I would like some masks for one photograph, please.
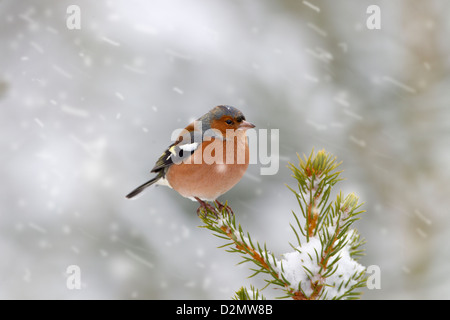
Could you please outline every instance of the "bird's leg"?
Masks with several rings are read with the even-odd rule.
[[[199,202],[200,205],[198,209],[197,210],[197,215],[200,216],[201,209],[203,209],[204,213],[204,218],[206,218],[207,214],[207,209],[208,209],[213,212],[214,212],[216,219],[218,218],[217,211],[216,213],[216,208],[210,204],[204,201],[203,201],[197,197],[193,197]]]
[[[234,213],[232,209],[227,205],[229,204],[225,205],[221,203],[217,200],[215,200],[215,201],[218,206],[220,211],[223,211],[224,207],[228,215],[234,215]]]

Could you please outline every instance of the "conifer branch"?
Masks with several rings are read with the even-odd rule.
[[[244,232],[240,224],[236,225],[235,216],[227,212],[227,204],[220,208],[216,205],[215,211],[207,207],[200,217],[204,223],[202,227],[211,230],[214,235],[226,241],[224,245],[228,252],[239,253],[243,259],[240,263],[249,262],[253,264],[251,277],[261,274],[265,276],[266,286],[278,286],[285,292],[284,298],[289,297],[296,300],[335,299],[356,299],[360,293],[355,290],[365,286],[366,280],[365,268],[356,261],[364,253],[360,247],[365,243],[356,230],[351,228],[363,211],[356,195],[352,193],[345,197],[339,192],[334,202],[330,200],[332,188],[340,181],[341,171],[336,170],[340,164],[336,162],[336,158],[322,150],[317,153],[313,151],[309,157],[299,157],[298,167],[291,163],[287,166],[291,169],[293,178],[297,181],[297,190],[288,186],[296,197],[303,220],[292,211],[295,223],[290,225],[297,240],[297,245],[290,244],[294,251],[282,255],[283,259],[279,260],[266,246],[252,240],[250,234]],[[249,292],[245,287],[236,292],[235,299],[258,299],[262,297],[257,289],[252,287]]]

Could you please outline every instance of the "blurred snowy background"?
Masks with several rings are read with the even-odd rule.
[[[171,133],[220,103],[238,107],[257,128],[280,129],[280,170],[276,176],[260,176],[259,165],[252,165],[243,180],[220,200],[229,200],[243,228],[278,255],[292,250],[287,242],[296,240],[288,224],[293,221],[291,210],[299,211],[295,199],[284,183],[294,185],[286,165],[300,154],[324,148],[342,160],[345,180],[339,186],[345,193],[356,192],[365,203],[366,213],[357,228],[367,241],[363,264],[381,267],[381,290],[366,290],[362,298],[450,298],[450,246],[450,171],[450,41],[450,3],[445,0],[371,0],[308,1],[296,0],[270,1],[143,0],[127,1],[23,1],[1,0],[0,5],[0,126],[1,124],[0,298],[199,299],[228,299],[243,285],[263,286],[261,279],[246,279],[251,274],[247,265],[234,266],[241,259],[215,247],[224,243],[201,228],[195,212],[198,205],[165,188],[153,188],[133,202],[124,198],[126,194],[152,176],[148,173],[158,156],[170,143]],[[74,4],[81,8],[81,30],[69,30],[66,26],[67,6]],[[373,3],[381,7],[381,30],[368,30],[366,8]],[[66,283],[68,265],[80,266],[82,289],[68,290]],[[268,289],[263,292],[269,298],[279,294]]]

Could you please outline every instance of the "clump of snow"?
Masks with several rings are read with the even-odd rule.
[[[323,255],[322,250],[322,245],[318,237],[310,237],[308,241],[297,247],[295,252],[285,253],[281,261],[277,261],[277,271],[285,277],[290,283],[290,287],[297,291],[300,287],[307,298],[313,294],[313,289],[311,285],[317,281],[325,286],[322,289],[322,295],[328,299],[341,296],[350,288],[358,282],[355,277],[366,269],[350,256],[350,244],[345,245],[339,253],[329,259],[328,265],[331,265],[336,259],[340,259],[336,263],[333,268],[337,268],[333,274],[325,278],[322,276],[327,271],[321,270],[320,263]],[[353,235],[353,229],[347,235],[350,239]],[[346,242],[351,244],[351,241]]]
[[[326,288],[328,298],[338,297],[342,295],[350,288],[358,282],[353,278],[358,275],[366,269],[363,266],[353,259],[352,259],[350,255],[349,246],[345,246],[338,255],[340,259],[337,263],[337,269],[335,273],[325,279],[325,284],[330,285],[324,288]],[[339,287],[342,282],[344,284],[339,288]]]
[[[303,245],[296,248],[297,250],[293,252],[283,254],[283,259],[277,263],[279,273],[282,273],[284,277],[288,280],[292,288],[297,290],[301,284],[301,288],[306,296],[310,296],[313,292],[310,281],[311,277],[307,269],[314,275],[317,275],[320,269],[317,258],[322,253],[322,246],[320,240],[315,237],[311,237],[309,242],[303,244]]]

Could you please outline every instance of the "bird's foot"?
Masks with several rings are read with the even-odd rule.
[[[213,212],[217,220],[218,216],[218,215],[215,207],[212,205],[202,200],[197,197],[194,198],[198,201],[200,205],[198,209],[197,210],[197,215],[200,216],[202,211],[203,213],[203,217],[206,218],[208,214],[208,208],[209,210],[209,211]]]
[[[221,203],[217,200],[215,200],[216,204],[217,204],[220,211],[223,212],[224,209],[228,215],[234,215],[234,213],[230,206],[228,206],[227,202],[225,205]]]

